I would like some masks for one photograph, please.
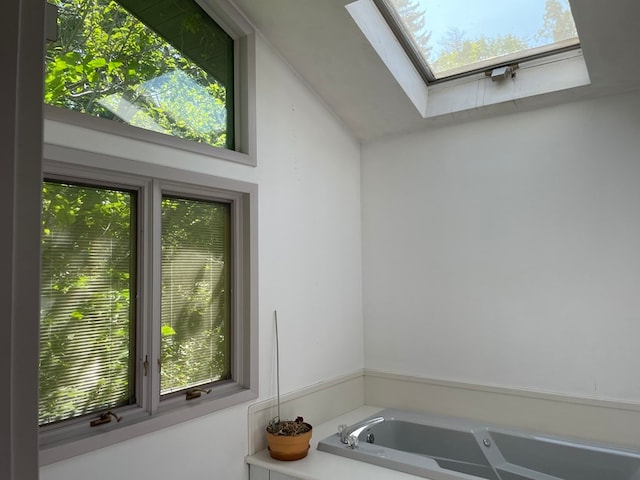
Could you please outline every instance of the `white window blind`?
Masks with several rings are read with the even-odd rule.
[[[131,192],[47,181],[43,186],[41,296],[40,369],[39,421],[42,425],[134,402],[134,311],[130,300],[135,297],[135,213],[135,194]]]
[[[162,202],[162,320],[161,395],[231,378],[230,351],[231,347],[230,276],[230,207],[228,203],[188,199],[165,196]]]

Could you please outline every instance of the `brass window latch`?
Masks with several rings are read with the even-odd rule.
[[[123,417],[117,415],[109,410],[109,411],[102,413],[99,417],[95,419],[90,422],[90,426],[93,427],[111,422],[111,417],[115,418],[116,422],[120,422]]]
[[[202,393],[208,394],[212,391],[211,390],[210,388],[205,390],[206,389],[198,388],[193,388],[186,391],[186,400],[192,400],[200,397]]]

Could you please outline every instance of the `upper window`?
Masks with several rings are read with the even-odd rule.
[[[160,5],[151,1],[119,0],[48,0],[59,8],[58,38],[47,47],[44,100],[47,104],[218,147],[234,149],[236,145],[234,127],[234,41],[194,0],[168,0]]]
[[[579,47],[579,40],[568,0],[525,0],[516,2],[509,0],[375,0],[396,34],[427,80],[431,82],[487,70]]]

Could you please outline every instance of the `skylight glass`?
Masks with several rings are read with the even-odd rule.
[[[397,34],[408,47],[411,54],[423,68],[425,75],[432,81],[489,69],[498,66],[546,55],[579,46],[579,40],[568,0],[377,0]]]

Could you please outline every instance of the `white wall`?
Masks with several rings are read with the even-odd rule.
[[[284,393],[361,369],[363,360],[362,341],[360,205],[360,147],[322,103],[259,38],[257,55],[258,167],[254,168],[102,134],[51,122],[45,124],[45,141],[227,177],[259,184],[260,397],[264,399],[275,395],[273,310],[278,308],[281,357],[281,389]],[[85,455],[42,468],[41,480],[111,480],[115,478],[152,478],[156,480],[184,477],[238,480],[246,478],[244,459],[247,449],[247,404],[163,430]]]
[[[363,272],[365,331],[365,368],[387,372],[604,399],[639,402],[640,315],[640,94],[634,93],[510,115],[377,141],[362,148]]]

